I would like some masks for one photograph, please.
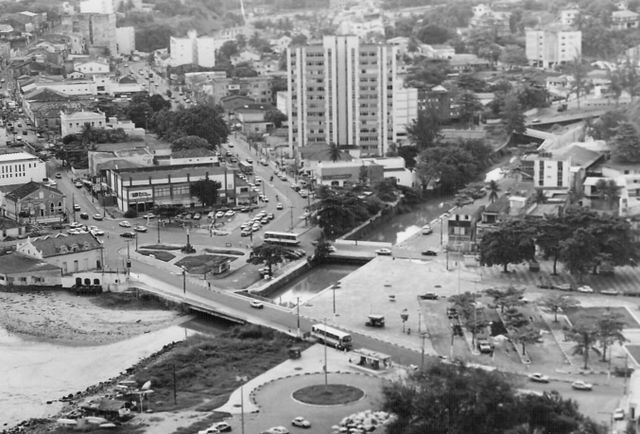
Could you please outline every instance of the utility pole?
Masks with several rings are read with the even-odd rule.
[[[421,334],[421,371],[424,371],[425,353],[425,344],[426,332],[422,333]]]
[[[177,405],[177,390],[176,377],[176,373],[175,364],[172,365],[173,377],[173,391],[174,405]]]
[[[325,317],[324,319],[324,332],[325,336],[324,349],[324,369],[325,389],[328,385],[328,376],[327,357],[327,331],[326,329],[327,325],[327,321]]]
[[[300,297],[297,297],[296,311],[297,321],[297,336],[300,337]]]
[[[183,294],[187,295],[186,294],[186,272],[185,268],[182,269],[183,281]]]
[[[290,231],[293,231],[294,224],[293,221],[293,205],[290,205]]]
[[[157,224],[157,243],[160,244],[160,220],[158,217]]]

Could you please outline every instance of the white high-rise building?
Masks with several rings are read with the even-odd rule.
[[[128,27],[122,27],[116,28],[117,49],[117,53],[121,55],[131,55],[135,49],[135,29],[132,25]]]
[[[317,143],[334,143],[355,155],[384,155],[390,144],[396,142],[398,138],[394,121],[395,109],[394,93],[398,87],[396,63],[396,48],[390,45],[361,43],[357,36],[324,36],[322,44],[288,48],[287,52],[288,82],[289,145],[294,154],[298,148]]]
[[[178,66],[187,64],[191,64],[206,67],[211,67],[215,66],[215,40],[211,37],[197,37],[197,32],[194,30],[188,31],[187,38],[182,38],[170,37],[170,62],[171,66]]]
[[[80,12],[87,14],[112,14],[115,12],[114,9],[113,0],[84,0],[80,2]]]
[[[581,57],[582,46],[581,31],[574,30],[564,27],[551,27],[543,29],[526,29],[526,57],[531,65],[546,68],[550,68],[556,65],[571,62],[575,59]]]

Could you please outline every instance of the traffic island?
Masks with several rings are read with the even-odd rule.
[[[362,389],[352,386],[341,384],[330,384],[326,385],[314,385],[305,387],[297,390],[292,394],[293,398],[300,402],[307,404],[327,406],[348,404],[359,400],[363,398],[365,393]]]

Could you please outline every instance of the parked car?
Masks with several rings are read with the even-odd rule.
[[[607,295],[621,295],[621,291],[613,289],[606,289],[599,292],[602,294]]]
[[[74,184],[75,187],[78,188],[82,188],[83,186],[82,182],[78,181],[77,180]]]
[[[588,285],[582,285],[577,288],[578,293],[579,292],[584,293],[592,293],[595,291]]]
[[[300,416],[298,416],[292,420],[292,425],[298,427],[305,428],[309,428],[311,427],[311,423],[307,420],[304,418]]]
[[[425,235],[431,234],[433,231],[430,225],[428,224],[427,224],[422,227],[422,234]]]
[[[81,212],[79,215],[81,219],[86,220],[90,219],[89,218],[89,214],[85,212]]]
[[[147,219],[152,219],[156,217],[155,214],[151,213],[148,213],[142,216],[144,217],[142,218]]]
[[[573,289],[571,285],[572,284],[567,283],[565,284],[558,284],[554,285],[554,289],[556,289],[564,291],[570,291]]]
[[[252,300],[249,305],[253,308],[258,309],[263,309],[264,307],[264,303],[260,301],[256,300]]]
[[[215,215],[216,218],[223,218],[225,214],[223,211],[218,211]]]
[[[120,227],[129,228],[131,227],[131,223],[125,220],[125,221],[118,222]]]
[[[485,354],[489,354],[493,352],[493,346],[486,340],[479,340],[477,345],[479,352]]]
[[[392,255],[392,251],[390,249],[386,248],[380,248],[375,250],[375,253],[378,255],[388,256]]]
[[[98,228],[94,228],[96,229],[91,229],[90,232],[91,233],[95,236],[104,236],[105,232],[102,230]]]
[[[273,427],[268,429],[268,430],[262,432],[261,434],[289,434],[289,430],[286,428],[282,426],[276,426],[278,427]]]
[[[617,421],[626,419],[625,418],[625,413],[623,409],[622,408],[618,408],[614,410],[613,415],[613,419]]]
[[[576,390],[586,391],[590,391],[593,389],[593,385],[582,380],[575,380],[571,385],[572,388]]]
[[[228,210],[225,214],[226,217],[233,217],[235,215],[235,211],[231,210]]]
[[[438,299],[438,295],[434,293],[430,293],[430,292],[428,293],[422,294],[418,296],[421,300],[436,300]]]
[[[60,179],[62,178],[62,174],[60,173],[56,173],[55,176],[56,179]]]
[[[102,221],[104,217],[103,216],[102,214],[97,213],[93,215],[93,219],[97,221]]]
[[[200,220],[201,218],[201,214],[199,213],[194,213],[192,217],[193,220]]]
[[[134,238],[136,237],[136,233],[132,231],[128,231],[120,234],[121,237],[128,238]]]
[[[533,373],[528,375],[528,377],[531,381],[541,383],[549,383],[550,380],[549,377],[540,373]]]
[[[75,205],[74,203],[73,208],[76,211],[80,211],[81,209],[80,205],[76,204]]]
[[[282,210],[283,208],[283,207],[282,203],[277,203],[276,208],[276,210]]]
[[[218,432],[228,432],[232,431],[232,427],[226,422],[219,422],[215,424],[211,427],[218,430]]]
[[[148,228],[146,226],[140,225],[138,225],[134,227],[134,231],[139,232],[147,232]]]
[[[420,253],[424,256],[437,256],[437,252],[436,252],[432,250],[425,250],[427,251],[423,251]]]

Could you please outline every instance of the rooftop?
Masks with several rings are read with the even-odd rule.
[[[31,181],[16,188],[6,195],[6,198],[15,201],[22,199],[35,192],[41,189],[48,190],[63,196],[63,193],[53,187],[46,186],[37,182]]]
[[[51,236],[49,235],[30,239],[31,244],[42,253],[43,258],[69,253],[75,251],[87,251],[101,248],[102,244],[90,233],[74,234],[69,234],[60,233]]]
[[[216,155],[214,152],[208,149],[204,148],[193,148],[189,149],[185,149],[173,151],[170,158],[187,158],[208,157]]]
[[[18,253],[12,253],[10,254],[0,256],[0,273],[7,274],[42,271],[47,270],[59,270],[59,267],[57,267],[44,261]]]
[[[39,160],[39,158],[33,155],[26,152],[15,152],[17,153],[12,153],[0,154],[0,163],[6,162],[10,162],[28,160]]]
[[[216,166],[210,163],[205,164],[195,164],[168,166],[156,166],[137,168],[114,169],[122,178],[134,180],[164,179],[171,175],[172,177],[189,175],[192,176],[212,175],[217,175],[224,174],[226,170],[224,167]]]

